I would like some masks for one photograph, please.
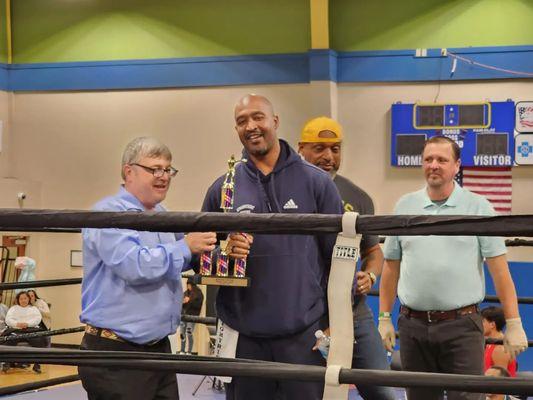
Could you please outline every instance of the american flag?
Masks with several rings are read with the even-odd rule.
[[[512,171],[510,167],[487,168],[475,167],[462,167],[459,174],[456,177],[456,181],[462,186],[472,192],[485,196],[498,214],[507,215],[511,214],[512,196]]]

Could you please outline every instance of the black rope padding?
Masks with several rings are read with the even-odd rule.
[[[492,344],[503,345],[503,340],[501,339],[489,338],[485,338],[485,343],[488,344]],[[533,340],[528,340],[528,347],[533,347]]]
[[[270,234],[301,234],[334,233],[342,231],[342,215],[308,214],[279,214],[171,212],[118,212],[71,210],[40,210],[0,209],[0,231],[5,231],[33,229],[41,231],[51,231],[68,228],[112,228],[131,229],[139,231],[176,232],[210,231],[225,232],[243,231]],[[375,216],[362,215],[357,218],[356,229],[358,233],[373,235],[440,235],[533,236],[533,215],[489,216],[421,215]]]
[[[509,239],[505,240],[505,245],[509,247],[529,246],[533,246],[533,240],[529,240],[517,238],[513,238],[515,239]]]
[[[21,334],[17,334],[6,336],[0,336],[0,344],[5,342],[21,340],[34,338],[41,337],[47,337],[51,336],[68,334],[82,332],[84,331],[85,327],[80,327],[70,328],[66,328],[55,330],[45,330],[36,332]]]
[[[125,352],[121,351],[105,351],[105,359],[135,360],[167,360],[182,361],[213,362],[211,361],[232,363],[236,362],[245,363],[259,363],[263,364],[276,365],[281,364],[276,362],[269,362],[260,360],[244,359],[227,358],[207,356],[181,355],[168,353],[152,353],[129,351]],[[64,357],[64,351],[68,352],[68,356],[84,360],[101,358],[102,352],[94,351],[68,350],[57,348],[51,348],[45,349],[39,348],[15,347],[0,345],[0,361],[4,361],[12,357],[31,357],[38,354],[41,359],[51,360]]]
[[[46,337],[60,335],[83,332],[85,329],[84,325],[79,327],[58,329],[56,330],[45,330],[36,332],[21,334],[17,334],[6,336],[0,336],[0,344],[7,342],[34,338],[41,337]],[[181,315],[181,321],[187,322],[191,322],[209,325],[216,325],[216,318],[212,317],[202,317],[183,314],[185,315]]]
[[[51,228],[31,227],[12,227],[12,229],[6,229],[0,228],[0,231],[21,232],[41,232],[62,233],[81,233],[82,229],[80,228]]]
[[[492,295],[488,295],[484,298],[483,302],[494,303],[500,303],[500,301],[497,296]],[[533,297],[519,297],[518,299],[518,303],[521,304],[533,304]]]
[[[508,247],[532,246],[533,246],[533,240],[529,240],[517,238],[513,238],[515,239],[509,239],[505,240],[505,245]],[[379,239],[379,243],[384,243],[386,238],[380,235]]]
[[[200,375],[208,375],[250,377],[269,379],[290,380],[324,382],[326,368],[317,366],[262,362],[249,362],[236,359],[230,363],[221,360],[208,362],[168,360],[158,359],[159,354],[149,353],[144,353],[146,357],[139,359],[113,356],[109,357],[107,352],[85,351],[91,354],[91,358],[78,358],[79,351],[72,351],[56,349],[53,353],[48,350],[38,349],[32,352],[0,348],[0,360],[11,362],[36,362],[46,364],[87,366],[166,371]],[[490,377],[481,376],[391,371],[344,369],[340,371],[339,382],[343,384],[361,384],[400,387],[445,388],[453,390],[480,393],[494,393],[533,394],[533,379],[520,377],[512,378]],[[150,355],[156,359],[148,359]]]
[[[34,338],[41,337],[47,337],[75,333],[84,332],[85,328],[83,325],[79,327],[58,329],[59,330],[46,330],[28,333],[20,334],[15,334],[7,336],[0,336],[0,344],[7,342]],[[202,317],[190,315],[181,315],[181,321],[199,323],[209,325],[216,325],[216,318],[210,317]]]
[[[181,321],[184,322],[198,323],[208,325],[216,325],[217,323],[217,318],[213,317],[203,317],[191,315],[183,314],[181,316]]]
[[[62,279],[42,280],[28,281],[22,282],[0,283],[0,290],[4,290],[21,289],[42,287],[57,286],[72,285],[77,284],[81,284],[83,278],[70,278],[68,279]]]
[[[495,303],[500,303],[500,301],[497,296],[491,295],[486,295],[482,302]],[[533,297],[518,297],[517,299],[519,304],[533,304]],[[379,296],[379,290],[372,290],[367,293],[367,295],[372,296]],[[1,290],[1,286],[0,284],[0,288]]]
[[[71,375],[55,378],[37,381],[37,382],[26,383],[22,384],[5,387],[0,387],[0,396],[3,396],[17,394],[22,392],[33,391],[39,389],[56,385],[68,383],[80,380],[79,375]]]
[[[26,282],[0,283],[0,291],[7,290],[17,289],[22,288],[33,288],[55,286],[72,285],[77,284],[81,284],[83,278],[71,278],[67,279],[39,280]],[[518,304],[533,304],[533,297],[518,297]],[[497,296],[491,295],[486,295],[483,301],[488,302],[499,303]],[[372,290],[366,295],[375,296],[379,296],[379,290]],[[205,324],[212,324],[210,322]]]
[[[489,338],[485,338],[485,344],[492,344],[503,345],[503,340],[501,339]],[[533,340],[528,340],[528,347],[533,347]],[[399,332],[396,332],[395,335],[396,338],[400,338]]]

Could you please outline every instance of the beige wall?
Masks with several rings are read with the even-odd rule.
[[[225,170],[226,160],[231,153],[239,155],[241,147],[233,127],[233,105],[241,95],[251,92],[263,94],[271,99],[281,119],[280,135],[295,145],[301,127],[306,120],[316,115],[316,109],[336,113],[346,132],[341,173],[356,182],[373,197],[378,215],[390,213],[398,196],[423,186],[420,170],[389,167],[390,149],[390,105],[395,102],[433,101],[438,91],[438,85],[423,83],[397,84],[344,84],[332,87],[324,84],[130,91],[63,93],[0,93],[0,119],[7,118],[9,130],[9,151],[0,153],[0,207],[17,207],[16,192],[23,190],[29,194],[24,207],[87,209],[97,200],[116,191],[120,182],[120,157],[124,145],[136,135],[154,135],[167,143],[174,153],[174,164],[180,171],[165,202],[170,210],[199,210],[208,185]],[[38,260],[38,279],[81,277],[81,269],[69,267],[69,250],[82,248],[79,234],[31,234],[29,254]],[[439,101],[529,100],[533,89],[533,82],[502,81],[498,82],[448,83],[440,87]],[[54,327],[77,326],[80,309],[79,285],[41,289],[43,296],[52,304]],[[533,213],[530,198],[533,188],[533,168],[521,167],[513,170],[513,213]],[[520,249],[516,259],[533,260],[531,250]],[[55,342],[76,343],[74,336],[54,337]],[[327,98],[319,98],[322,86],[326,87],[323,92]]]
[[[125,144],[136,136],[153,135],[165,142],[173,152],[175,166],[181,171],[174,180],[165,203],[170,210],[199,210],[207,188],[215,178],[225,172],[227,160],[231,154],[240,155],[241,147],[233,127],[233,106],[240,96],[249,92],[259,92],[271,98],[279,112],[281,120],[280,137],[288,137],[287,133],[296,132],[310,113],[306,85],[273,85],[259,88],[252,87],[200,89],[66,93],[23,93],[14,95],[12,124],[15,134],[12,141],[13,167],[18,179],[40,183],[40,203],[32,203],[33,196],[29,196],[25,206],[60,209],[88,209],[100,198],[116,192],[120,183],[120,157]],[[81,268],[70,268],[69,258],[71,249],[81,249],[80,235],[71,234],[43,234],[31,234],[31,243],[40,242],[40,247],[32,248],[29,255],[38,261],[37,278],[42,279],[81,277]],[[79,286],[41,289],[43,297],[52,304],[54,327],[71,327],[79,324],[80,302]],[[71,335],[54,337],[54,341],[71,343],[77,341]],[[16,198],[15,188],[5,192],[9,198]],[[11,202],[5,207],[17,207],[16,203]]]

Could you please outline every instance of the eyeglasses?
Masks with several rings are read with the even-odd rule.
[[[134,163],[130,165],[135,165],[140,167],[142,168],[153,175],[154,177],[158,178],[163,177],[166,172],[171,178],[176,176],[178,172],[178,170],[172,167],[168,167],[164,169],[162,168],[153,168],[142,165],[140,164]]]

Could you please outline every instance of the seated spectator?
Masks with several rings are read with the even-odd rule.
[[[201,311],[204,297],[202,292],[198,286],[188,279],[187,285],[187,289],[184,294],[182,310],[182,314],[189,315],[199,316]],[[193,335],[195,326],[195,323],[191,322],[185,322],[181,321],[180,326],[181,349],[180,353],[185,353],[186,345],[186,340],[188,343],[186,354],[192,354],[192,352],[194,341]]]
[[[5,319],[8,309],[8,308],[6,305],[2,303],[2,292],[0,292],[0,335],[7,327],[5,323]]]
[[[504,345],[486,344],[485,349],[485,371],[494,366],[498,366],[507,370],[511,377],[515,377],[517,369],[517,362],[511,358],[510,354],[504,351]],[[483,320],[484,335],[486,338],[501,339],[504,337],[503,330],[506,324],[504,314],[502,308],[492,306],[483,309],[481,313]]]
[[[42,320],[41,325],[44,329],[51,330],[51,315],[49,307],[46,301],[38,296],[35,290],[32,289],[27,291],[30,298],[30,302],[33,306],[37,307],[41,314]]]
[[[511,377],[507,369],[497,366],[488,368],[485,372],[485,376],[500,377]],[[514,400],[518,398],[508,395],[500,394],[486,394],[486,400]]]
[[[27,291],[30,298],[30,302],[33,306],[37,307],[41,314],[42,320],[40,326],[45,330],[51,330],[51,315],[49,307],[47,302],[40,298],[37,294],[35,290],[31,289]],[[51,337],[46,337],[47,347],[51,347]]]
[[[2,336],[16,336],[22,334],[35,332],[44,330],[39,326],[42,320],[41,314],[38,309],[30,304],[30,298],[27,292],[19,292],[16,297],[16,304],[9,308],[5,320],[7,328],[2,334]],[[27,342],[34,347],[47,347],[47,341],[45,337],[23,339],[6,341],[5,345],[14,346],[21,342]],[[32,369],[37,373],[41,373],[40,365],[36,363]],[[11,364],[7,363],[2,367],[4,371],[8,370]]]

